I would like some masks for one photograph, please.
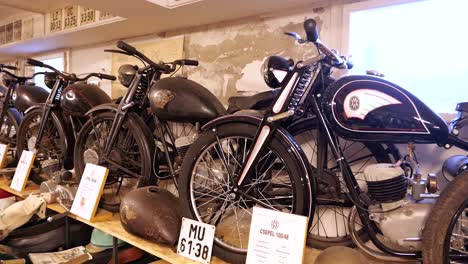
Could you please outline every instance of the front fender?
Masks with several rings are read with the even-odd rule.
[[[99,105],[95,107],[94,107],[87,112],[86,111],[85,116],[88,116],[92,114],[92,113],[106,111],[110,111],[117,112],[118,108],[118,104],[114,103],[116,102],[112,102],[110,103],[106,103]]]
[[[24,114],[26,114],[31,111],[35,109],[41,108],[41,110],[44,106],[44,104],[42,103],[38,104],[37,104],[30,107],[25,110]]]
[[[316,192],[317,188],[316,179],[312,172],[312,170],[307,158],[303,151],[294,139],[294,138],[288,131],[283,128],[279,128],[274,136],[279,137],[280,141],[288,146],[290,150],[290,154],[294,156],[296,160],[298,160],[302,169],[301,180],[305,196],[308,200],[306,202],[306,209],[305,213],[309,216],[309,224],[311,224],[314,213],[316,201]],[[228,123],[245,123],[253,125],[260,126],[262,121],[263,116],[244,114],[232,114],[219,117],[209,122],[202,127],[203,131],[212,129]]]

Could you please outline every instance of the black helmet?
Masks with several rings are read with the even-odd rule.
[[[264,79],[267,85],[272,88],[277,88],[281,86],[283,81],[286,76],[291,70],[294,63],[292,60],[288,60],[282,57],[278,56],[271,56],[267,58],[262,66],[262,71]]]
[[[122,65],[121,65],[118,70],[118,78],[121,84],[126,87],[129,87],[138,69],[139,68],[135,65],[126,64]]]
[[[46,72],[44,76],[44,82],[47,87],[51,89],[52,89],[57,79],[58,75],[57,73],[53,72]]]

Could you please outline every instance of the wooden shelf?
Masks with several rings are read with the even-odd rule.
[[[95,221],[91,222],[70,213],[68,216],[79,221],[98,229],[104,232],[130,244],[164,260],[170,263],[197,263],[179,255],[170,247],[157,244],[146,240],[131,234],[124,230],[123,226],[121,224],[119,214],[113,214],[110,219]],[[39,186],[29,182],[28,183],[24,192],[19,192],[10,188],[9,185],[9,181],[2,177],[0,180],[0,188],[22,198],[26,198],[30,193],[39,192]],[[62,214],[67,211],[57,203],[47,205],[47,208]],[[213,256],[211,263],[225,263],[225,262]],[[98,209],[97,216],[105,210]],[[166,262],[157,262],[161,264]]]
[[[72,214],[67,215],[74,219],[84,223],[100,230],[147,252],[162,259],[153,263],[159,264],[174,263],[199,263],[178,255],[171,247],[156,244],[126,232],[120,222],[120,214],[114,214],[108,219],[91,222]],[[29,182],[27,184],[24,192],[19,192],[14,190],[9,187],[9,181],[1,175],[0,182],[0,188],[13,194],[19,197],[25,198],[30,194],[34,192],[39,192],[39,186]],[[305,251],[304,262],[302,263],[314,263],[316,258],[321,251],[306,247]],[[67,211],[57,203],[47,205],[47,208],[62,214]],[[216,257],[212,257],[211,262],[214,264],[227,263]],[[98,209],[97,216],[99,220],[99,214],[107,214],[108,212],[104,210]]]

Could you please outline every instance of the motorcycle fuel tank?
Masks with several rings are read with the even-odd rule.
[[[44,103],[49,95],[50,91],[47,89],[39,86],[29,85],[18,85],[15,90],[12,96],[13,105],[22,112],[26,111],[30,107],[40,103]]]
[[[332,83],[324,93],[324,107],[326,116],[339,136],[351,140],[394,143],[406,143],[411,141],[417,143],[437,143],[442,144],[448,139],[448,127],[445,121],[412,94],[400,87],[383,79],[371,76],[346,76]]]
[[[152,112],[160,118],[168,121],[187,122],[196,122],[205,123],[227,112],[220,102],[209,90],[197,83],[183,78],[173,77],[175,78],[165,78],[160,80],[153,85],[148,95]]]
[[[84,116],[87,111],[96,106],[105,103],[111,102],[111,98],[102,90],[98,86],[82,83],[76,83],[68,86],[62,91],[60,105],[63,111],[67,115]]]

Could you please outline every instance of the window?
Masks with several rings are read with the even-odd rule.
[[[40,61],[57,69],[57,70],[64,71],[64,55],[62,53],[58,54],[50,55],[45,57],[33,58]],[[47,88],[47,87],[44,83],[44,75],[40,74],[42,75],[39,75],[35,76],[34,80],[35,84],[42,87]],[[47,71],[49,72],[52,71],[46,68],[38,67],[34,67],[34,73]]]
[[[468,43],[466,12],[468,8],[468,0],[429,0],[382,6],[390,0],[378,0],[351,5],[344,11],[345,19],[349,18],[349,33],[348,54],[352,55],[355,66],[354,73],[362,73],[369,69],[376,69],[385,74],[387,79],[408,90],[438,113],[454,113],[457,102],[468,101],[468,54],[466,50]]]

